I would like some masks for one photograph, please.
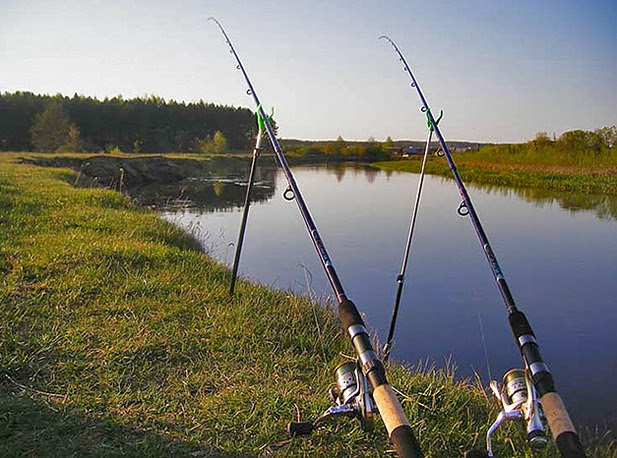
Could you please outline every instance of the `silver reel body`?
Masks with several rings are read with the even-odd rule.
[[[291,436],[308,435],[326,419],[337,416],[346,416],[359,419],[364,430],[369,430],[373,428],[373,421],[377,408],[372,397],[369,383],[357,362],[348,362],[340,365],[335,369],[336,387],[330,388],[329,393],[334,404],[315,420],[311,422],[291,422],[288,426],[288,430]]]
[[[548,441],[544,425],[545,419],[543,410],[528,370],[518,369],[512,369],[504,375],[501,388],[496,380],[490,382],[491,391],[502,404],[502,410],[495,421],[488,430],[486,438],[487,453],[489,457],[493,457],[492,446],[492,436],[502,423],[508,420],[521,420],[525,422],[528,442],[533,449],[541,449],[545,447]]]

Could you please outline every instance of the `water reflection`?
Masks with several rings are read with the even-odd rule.
[[[230,171],[224,175],[218,170],[215,177],[190,178],[177,183],[163,185],[158,183],[133,189],[131,193],[134,198],[143,205],[154,207],[163,211],[171,211],[186,208],[195,211],[230,211],[244,204],[247,185],[245,176],[237,171]],[[275,184],[276,170],[273,166],[269,168],[259,168],[256,173],[255,180],[252,191],[252,202],[264,202],[272,198],[275,191]]]
[[[516,196],[539,207],[547,205],[557,204],[562,208],[573,212],[584,211],[593,211],[600,219],[617,219],[617,196],[613,195],[600,195],[576,192],[560,191],[554,191],[545,189],[531,188],[511,188],[499,186],[473,183],[475,187],[485,190],[490,194],[505,196]]]
[[[162,209],[186,207],[196,209],[226,211],[243,205],[246,191],[246,181],[248,172],[246,163],[231,164],[227,161],[214,162],[215,176],[201,179],[190,179],[171,185],[151,185],[134,190],[134,196],[140,203]],[[484,191],[491,195],[507,197],[517,197],[540,208],[556,204],[562,208],[571,212],[592,211],[601,219],[617,219],[617,195],[603,195],[532,188],[514,188],[489,184],[473,183],[473,187]],[[321,165],[303,165],[302,169],[334,175],[340,184],[348,174],[355,178],[364,177],[369,184],[373,183],[378,175],[384,176],[388,179],[396,175],[407,175],[400,172],[384,171],[365,165],[350,163],[336,163]],[[269,157],[265,159],[269,159],[266,166],[258,167],[252,201],[264,202],[272,198],[275,192],[275,178],[278,170]],[[439,177],[440,181],[450,183],[451,179]]]

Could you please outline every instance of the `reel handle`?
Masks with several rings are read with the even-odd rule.
[[[585,452],[564,404],[558,393],[554,392],[548,392],[541,397],[541,402],[553,436],[560,452],[563,457],[582,458],[586,457]]]
[[[306,435],[310,435],[314,428],[313,422],[305,421],[307,422],[290,422],[288,425],[288,431],[291,437],[301,436]]]

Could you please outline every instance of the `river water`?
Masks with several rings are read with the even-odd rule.
[[[576,424],[617,427],[617,202],[615,198],[469,185],[468,189],[518,305],[525,312],[537,336],[542,351]],[[427,363],[442,367],[454,363],[458,377],[478,375],[486,386],[490,376],[499,380],[508,369],[523,365],[507,322],[507,313],[469,219],[455,213],[460,199],[453,180],[427,176],[401,304],[393,357],[410,364]],[[294,173],[349,298],[356,303],[371,331],[383,342],[386,338],[418,174],[389,173],[359,166],[295,166]],[[280,171],[266,167],[258,173],[258,197],[251,208],[239,275],[276,288],[284,288],[332,302],[331,291],[294,202],[283,200],[286,183]],[[181,205],[162,211],[165,218],[195,234],[210,255],[228,265],[232,264],[245,188],[236,176],[210,182],[213,199],[201,200],[184,191]]]

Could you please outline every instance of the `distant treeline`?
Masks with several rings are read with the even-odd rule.
[[[392,140],[389,136],[382,142],[370,138],[365,141],[348,141],[339,136],[336,140],[320,141],[312,141],[293,139],[285,139],[281,140],[282,147],[289,156],[297,161],[308,162],[369,161],[381,161],[422,154],[426,142],[411,140]],[[478,150],[483,145],[475,142],[467,142],[455,141],[448,143],[453,152]]]
[[[283,141],[282,146],[288,156],[297,160],[309,162],[327,162],[350,161],[377,161],[390,159],[392,155],[389,148],[393,144],[391,140],[384,142],[379,142],[372,139],[366,142],[349,142],[340,137],[335,141],[308,142],[288,141]]]
[[[590,131],[580,130],[567,131],[558,137],[549,137],[546,132],[537,133],[535,139],[524,143],[517,144],[485,145],[478,151],[470,154],[469,159],[479,162],[506,164],[518,164],[560,166],[570,166],[582,168],[609,166],[617,166],[617,126],[611,126]]]
[[[282,146],[285,151],[291,151],[298,150],[302,147],[316,147],[323,150],[322,146],[329,147],[326,145],[331,145],[342,140],[348,146],[353,145],[366,146],[377,141],[372,138],[363,141],[353,140],[346,140],[340,137],[336,140],[315,140],[283,139],[280,140]],[[384,142],[380,142],[386,147],[392,150],[398,150],[402,151],[409,148],[424,148],[425,144],[425,140],[410,140],[406,139],[392,140],[389,136]],[[488,143],[473,142],[454,140],[449,140],[448,143],[449,148],[456,148],[460,150],[476,150]],[[436,140],[433,139],[433,144],[436,144]]]
[[[108,151],[117,148],[125,152],[196,152],[214,138],[217,132],[223,136],[229,149],[250,149],[256,132],[255,116],[249,109],[216,105],[202,102],[192,103],[170,101],[154,96],[124,100],[121,96],[100,100],[75,94],[72,98],[61,95],[38,95],[28,92],[0,93],[0,150],[24,151],[44,148],[50,150]]]

